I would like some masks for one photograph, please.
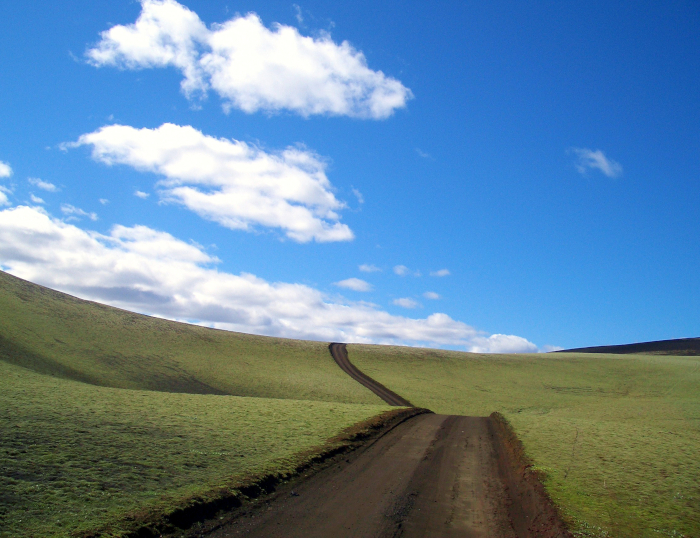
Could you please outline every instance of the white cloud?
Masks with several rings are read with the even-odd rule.
[[[32,185],[40,189],[50,192],[57,192],[58,188],[53,184],[49,182],[44,181],[39,178],[28,178],[28,182]]]
[[[447,269],[441,269],[439,270],[430,272],[430,275],[434,277],[443,277],[448,276],[452,273]]]
[[[396,265],[393,269],[394,273],[399,276],[404,276],[411,275],[415,277],[421,277],[422,273],[418,270],[414,271],[404,265]]]
[[[363,264],[359,266],[359,270],[362,272],[370,273],[377,272],[381,272],[380,268],[372,264]]]
[[[364,204],[364,197],[361,192],[357,189],[356,188],[352,188],[352,192],[355,196],[357,199],[359,204]]]
[[[150,195],[151,194],[138,190],[137,189],[134,193],[135,196],[141,198],[141,199],[145,199],[149,197]]]
[[[109,200],[104,198],[100,198],[99,200],[100,204],[105,205],[109,204]]]
[[[232,229],[248,230],[256,226],[282,229],[290,239],[300,242],[316,241],[323,242],[352,240],[354,236],[349,227],[340,223],[337,211],[346,206],[333,195],[331,184],[325,173],[326,163],[319,156],[304,148],[290,147],[278,153],[272,154],[240,141],[207,136],[190,126],[165,124],[156,129],[137,129],[129,126],[111,125],[81,136],[78,142],[67,146],[91,145],[94,159],[109,165],[120,163],[164,176],[157,184],[162,200],[183,205],[202,217]]]
[[[213,266],[219,261],[197,246],[144,226],[114,226],[108,235],[82,230],[71,224],[52,218],[43,209],[21,206],[0,211],[0,259],[4,268],[13,275],[87,299],[171,319],[195,321],[218,328],[265,335],[333,341],[444,346],[471,348],[486,337],[483,333],[442,313],[435,313],[421,320],[392,315],[366,303],[333,301],[316,289],[300,284],[269,282],[248,273],[234,274],[216,270]]]
[[[576,154],[578,158],[575,165],[577,170],[582,174],[586,173],[587,169],[598,169],[605,175],[612,178],[621,176],[623,172],[622,166],[616,161],[607,158],[601,150],[593,150],[585,148],[572,148],[570,151]]]
[[[8,190],[1,187],[0,188],[0,207],[3,206],[11,205],[11,204],[7,196]]]
[[[477,337],[473,339],[471,347],[468,350],[475,353],[537,353],[538,349],[536,345],[521,337],[512,335],[495,334],[488,337]]]
[[[30,198],[32,202],[39,204],[45,204],[45,202],[42,198],[38,197],[33,194],[30,194]]]
[[[0,161],[0,178],[7,177],[11,177],[13,173],[11,166],[7,163],[2,161]]]
[[[415,148],[416,153],[422,158],[427,159],[431,159],[432,157],[430,154],[423,151],[419,148]]]
[[[97,214],[93,212],[87,212],[79,208],[69,204],[61,204],[61,211],[71,220],[79,220],[80,217],[87,217],[93,221],[99,220]]]
[[[389,117],[396,108],[402,108],[412,96],[411,91],[395,79],[368,68],[364,55],[346,41],[337,45],[326,32],[315,38],[303,36],[293,27],[276,23],[269,30],[255,13],[235,17],[221,24],[213,24],[209,30],[196,14],[173,0],[141,0],[142,11],[134,24],[115,26],[101,33],[101,41],[85,53],[93,66],[114,66],[126,69],[135,69],[174,66],[185,76],[180,86],[187,97],[204,96],[211,87],[224,101],[224,109],[239,108],[245,112],[291,110],[304,116],[323,114],[379,119]]]
[[[397,275],[401,276],[405,276],[410,273],[410,269],[407,266],[403,265],[396,265],[393,269],[394,273]]]
[[[366,292],[372,290],[372,285],[364,280],[356,278],[349,278],[335,283],[335,285],[340,287],[349,289],[360,292]]]
[[[410,298],[397,298],[392,301],[393,304],[407,309],[413,309],[419,307],[419,303],[414,300]]]
[[[426,291],[423,295],[424,298],[432,300],[437,300],[441,298],[441,297],[438,293],[430,291]]]

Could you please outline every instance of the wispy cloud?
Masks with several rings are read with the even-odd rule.
[[[300,25],[304,23],[304,18],[303,16],[301,7],[297,4],[292,4],[293,7],[295,11],[295,16],[297,21]]]
[[[415,309],[421,305],[416,301],[411,298],[397,298],[392,301],[392,304],[408,309]]]
[[[357,189],[356,188],[352,188],[352,192],[355,196],[357,199],[359,204],[364,204],[364,197],[361,192]]]
[[[624,171],[621,164],[605,156],[604,152],[598,149],[594,151],[587,148],[571,148],[570,152],[574,153],[577,157],[575,165],[578,172],[584,175],[590,169],[597,169],[608,177],[613,178],[621,176]]]
[[[28,178],[28,182],[32,185],[40,189],[44,190],[48,192],[57,192],[58,188],[53,184],[49,182],[43,180],[39,178],[32,178]]]
[[[125,69],[139,69],[171,66],[180,70],[184,77],[180,87],[187,97],[203,96],[212,88],[224,101],[224,109],[238,108],[246,112],[291,110],[303,116],[321,114],[380,119],[390,116],[395,109],[404,107],[413,94],[396,79],[368,68],[365,56],[345,41],[337,45],[326,32],[314,37],[304,36],[294,27],[276,24],[269,30],[255,13],[250,13],[207,28],[197,14],[173,0],[141,0],[142,11],[135,23],[115,26],[103,32],[97,45],[86,52],[87,60],[94,66],[114,66]],[[301,21],[301,10],[297,7],[297,18]]]
[[[7,163],[2,161],[0,161],[0,178],[9,177],[11,177],[13,173],[11,166]]]
[[[418,156],[425,159],[432,159],[432,156],[428,153],[423,151],[419,148],[415,148],[415,150]]]
[[[433,300],[437,300],[441,298],[441,297],[438,293],[430,291],[426,291],[428,292],[423,293],[423,297],[427,299]]]
[[[4,206],[11,205],[11,204],[7,195],[11,193],[10,189],[8,189],[2,186],[0,186],[0,206]]]
[[[360,292],[367,292],[372,290],[373,288],[371,284],[361,279],[357,278],[350,278],[334,283],[336,286]]]
[[[393,270],[395,274],[401,276],[405,276],[409,274],[410,270],[407,266],[403,265],[398,265],[394,266]]]
[[[38,197],[33,194],[30,194],[30,198],[33,203],[41,204],[45,204],[45,202],[42,198]]]
[[[105,205],[109,204],[109,200],[104,198],[100,198],[99,200],[100,204]]]
[[[377,272],[381,272],[381,268],[378,267],[372,264],[363,264],[359,266],[359,270],[362,272],[370,273]]]
[[[452,273],[447,269],[441,269],[439,270],[430,272],[430,276],[437,277],[445,277],[450,275]]]
[[[443,346],[457,346],[468,349],[489,341],[488,335],[443,313],[435,313],[421,319],[392,315],[376,306],[361,302],[337,302],[316,289],[303,284],[266,281],[249,273],[233,274],[213,267],[220,261],[199,246],[178,239],[169,234],[143,226],[114,226],[108,234],[82,230],[74,225],[53,218],[41,208],[20,206],[0,211],[0,257],[6,270],[15,275],[87,299],[171,319],[188,320],[223,329],[274,336],[332,341]],[[530,343],[520,338],[521,350]]]
[[[150,195],[151,194],[138,190],[137,189],[134,193],[135,196],[141,198],[141,199],[145,199],[149,197]]]
[[[394,273],[399,276],[412,276],[419,277],[423,275],[419,270],[415,270],[415,271],[404,265],[396,265],[393,269]]]
[[[67,217],[68,215],[68,220],[79,220],[80,217],[86,217],[93,221],[99,220],[97,214],[93,212],[87,212],[81,209],[70,204],[61,204],[61,210]]]
[[[67,147],[91,146],[93,158],[108,165],[125,164],[139,170],[159,174],[164,177],[157,183],[162,201],[180,204],[201,216],[231,229],[250,230],[257,226],[281,229],[291,239],[300,242],[316,241],[325,242],[353,240],[354,235],[348,226],[339,222],[338,212],[346,206],[334,196],[332,186],[325,173],[326,163],[323,158],[303,147],[289,147],[277,153],[269,153],[240,141],[208,136],[190,126],[165,124],[155,129],[142,129],[121,125],[110,125],[80,137],[77,143],[63,145]]]

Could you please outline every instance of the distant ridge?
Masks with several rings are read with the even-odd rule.
[[[597,353],[620,354],[644,354],[667,355],[692,356],[700,355],[700,338],[684,338],[679,339],[655,341],[620,345],[601,346],[591,347],[577,348],[559,351],[557,352]]]

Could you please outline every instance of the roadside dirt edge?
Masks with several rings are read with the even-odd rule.
[[[489,428],[493,437],[498,459],[499,475],[507,490],[509,499],[508,513],[518,538],[573,538],[561,517],[559,511],[550,498],[536,472],[532,468],[532,461],[527,457],[524,448],[507,419],[496,411],[489,416]]]
[[[110,526],[71,534],[77,538],[94,538],[117,535],[126,538],[152,538],[166,536],[182,536],[189,529],[197,525],[197,533],[210,532],[228,522],[231,516],[218,519],[221,513],[233,510],[260,498],[274,493],[278,485],[303,480],[329,466],[347,453],[369,445],[405,421],[415,416],[433,412],[422,408],[391,410],[345,429],[338,436],[328,439],[325,444],[309,451],[297,454],[298,465],[290,473],[273,473],[245,478],[228,487],[214,489],[199,496],[182,500],[177,507],[169,511],[145,510],[128,513]]]

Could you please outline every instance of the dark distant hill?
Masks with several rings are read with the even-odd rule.
[[[700,355],[700,338],[685,338],[681,339],[666,340],[620,345],[600,346],[592,347],[578,348],[560,351],[561,352],[596,353],[621,354],[643,354],[666,355],[676,355],[693,356]]]

